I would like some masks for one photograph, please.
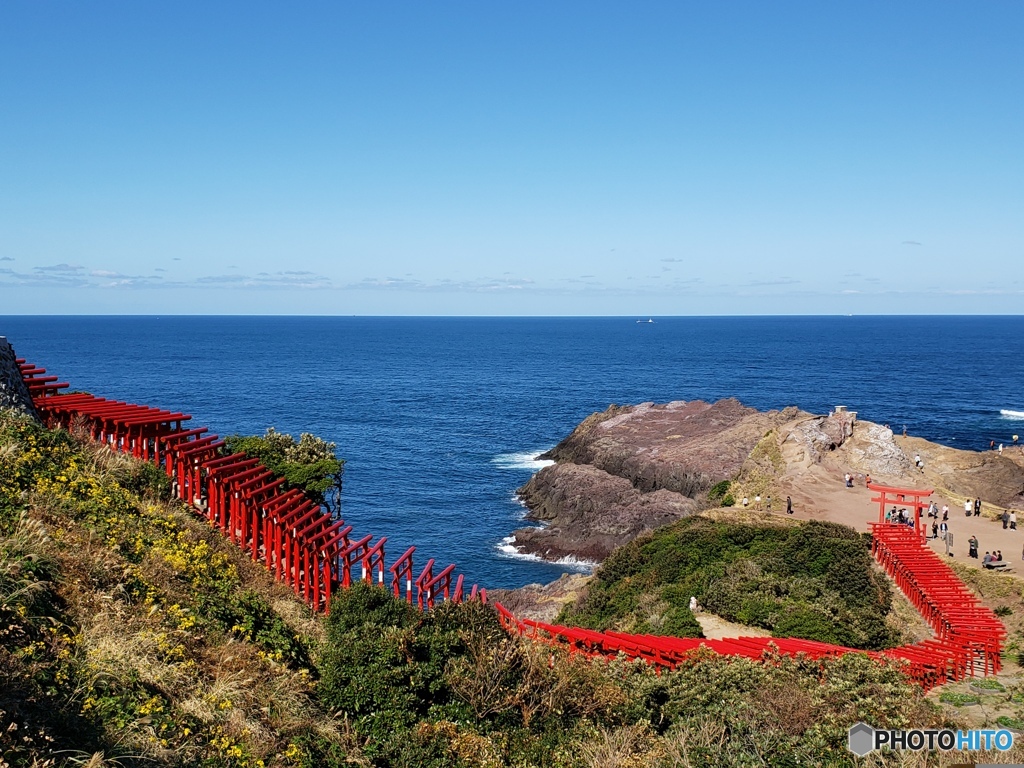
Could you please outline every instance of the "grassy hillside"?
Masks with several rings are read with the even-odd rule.
[[[892,666],[879,665],[859,656],[810,663],[781,657],[770,664],[701,654],[675,672],[656,674],[644,664],[593,662],[503,633],[492,610],[479,604],[445,605],[424,615],[377,588],[363,585],[337,596],[328,619],[310,615],[301,603],[188,510],[166,500],[166,481],[157,470],[61,432],[46,431],[29,422],[0,415],[0,766],[394,766],[549,766],[556,768],[854,765],[845,749],[845,728],[861,718],[883,727],[936,724],[939,712]]]
[[[701,629],[687,607],[693,595],[704,608],[729,620],[767,629],[779,637],[799,637],[867,649],[880,649],[899,642],[885,622],[893,601],[888,580],[873,566],[865,538],[846,526],[823,522],[784,524],[737,513],[723,516],[693,516],[648,534],[620,548],[601,566],[581,603],[565,607],[558,621],[598,629],[616,628],[624,631],[699,637]]]

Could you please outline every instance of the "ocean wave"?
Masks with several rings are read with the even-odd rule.
[[[526,470],[535,471],[554,464],[555,462],[551,460],[542,460],[538,458],[545,450],[499,454],[490,461],[501,469],[516,470]]]
[[[1011,420],[1024,420],[1024,411],[1011,410],[1007,409],[1001,409],[1000,413],[1002,417]]]
[[[568,555],[555,561],[547,560],[535,554],[522,552],[515,544],[515,536],[511,535],[502,539],[495,547],[503,556],[519,560],[552,564],[564,567],[575,571],[588,573],[594,570],[599,564],[595,562],[581,559]]]

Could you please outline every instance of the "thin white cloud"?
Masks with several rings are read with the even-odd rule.
[[[34,268],[35,271],[45,273],[72,274],[76,274],[84,270],[84,267],[77,265],[73,265],[64,263],[54,265],[37,267]]]

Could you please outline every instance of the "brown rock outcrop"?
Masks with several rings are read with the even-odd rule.
[[[519,491],[520,497],[530,510],[529,519],[548,523],[547,527],[519,529],[515,533],[516,545],[525,551],[553,561],[570,556],[580,560],[600,562],[616,548],[636,537],[640,533],[689,515],[698,509],[697,501],[678,493],[662,489],[645,493],[637,489],[628,479],[616,476],[594,466],[568,463],[547,467],[539,472]]]
[[[806,415],[792,407],[783,411],[760,412],[732,398],[711,403],[699,401],[615,407],[587,418],[564,440],[544,457],[559,462],[538,472],[518,493],[531,512],[526,518],[548,524],[542,528],[526,528],[515,531],[515,544],[520,550],[552,561],[571,556],[581,560],[598,561],[641,533],[689,515],[706,506],[701,498],[714,483],[734,477],[765,433]]]

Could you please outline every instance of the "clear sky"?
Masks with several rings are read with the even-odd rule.
[[[905,313],[1021,313],[1024,295],[1024,2],[980,2],[496,2],[142,2],[6,0],[0,6],[0,313],[135,313],[615,315]]]

